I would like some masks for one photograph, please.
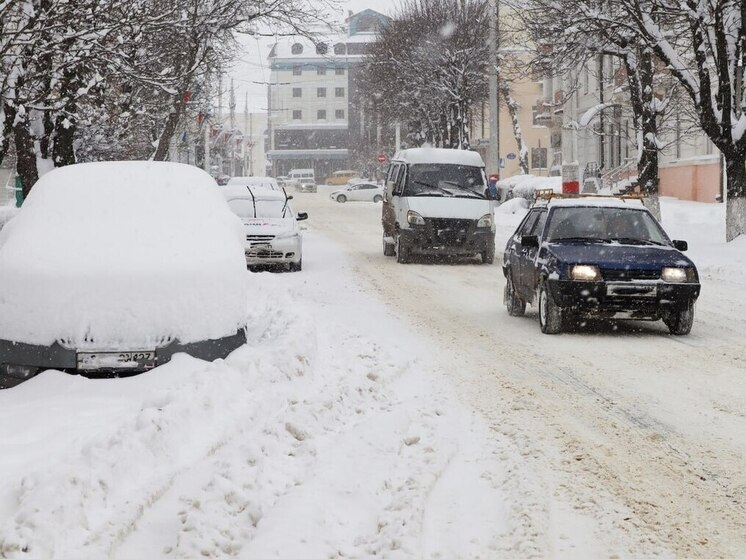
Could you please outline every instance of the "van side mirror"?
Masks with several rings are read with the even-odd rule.
[[[297,215],[296,220],[299,221],[307,220],[308,218],[308,216],[307,212],[299,212]]]
[[[524,235],[521,239],[521,246],[527,248],[539,248],[539,241],[538,236],[534,235]]]
[[[687,251],[688,249],[688,245],[687,241],[679,240],[674,240],[672,241],[673,247],[682,252]]]

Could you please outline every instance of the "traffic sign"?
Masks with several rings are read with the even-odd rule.
[[[378,163],[382,164],[386,162],[387,161],[387,157],[384,153],[380,153],[377,157],[377,159]]]
[[[516,158],[516,154],[512,152],[510,154],[509,152],[506,156],[508,160],[513,160]]]

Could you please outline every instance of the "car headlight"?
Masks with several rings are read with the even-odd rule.
[[[689,277],[688,269],[684,268],[679,268],[667,267],[662,269],[661,274],[661,279],[666,282],[673,283],[686,283]]]
[[[572,267],[570,275],[573,280],[580,281],[601,281],[601,276],[600,270],[597,266],[591,265],[576,265]]]
[[[423,217],[418,213],[414,211],[410,210],[407,213],[407,223],[414,225],[425,225],[425,221]]]
[[[483,215],[478,221],[476,226],[479,228],[492,228],[494,220],[492,213]]]

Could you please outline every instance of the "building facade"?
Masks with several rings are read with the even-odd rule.
[[[349,169],[351,165],[351,150],[358,128],[357,92],[355,77],[369,46],[376,38],[378,30],[389,18],[372,10],[366,10],[348,17],[344,30],[337,34],[327,34],[313,42],[301,37],[290,37],[277,42],[273,47],[269,56],[271,71],[268,89],[268,138],[267,155],[273,176],[287,175],[291,169],[313,168],[318,182],[335,171]]]

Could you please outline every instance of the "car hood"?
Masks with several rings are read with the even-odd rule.
[[[281,234],[296,232],[297,228],[297,223],[295,219],[287,218],[248,218],[243,220],[245,230],[247,234],[262,235],[272,235],[277,236]]]
[[[609,268],[616,269],[629,267],[636,269],[652,269],[667,266],[675,267],[694,266],[692,261],[675,248],[668,246],[648,246],[600,243],[546,243],[547,250],[559,260],[567,264],[595,264],[602,268]]]
[[[418,213],[425,218],[449,218],[472,219],[476,220],[492,211],[492,205],[491,201],[485,199],[469,198],[416,196],[406,198],[409,209]]]

